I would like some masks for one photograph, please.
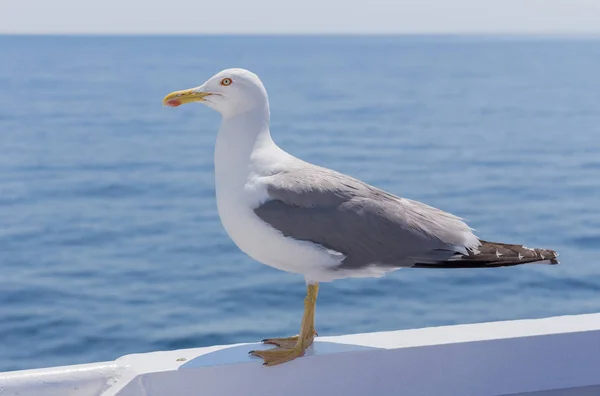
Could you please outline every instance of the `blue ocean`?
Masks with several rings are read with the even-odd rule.
[[[303,278],[267,267],[245,256],[227,237],[216,212],[212,154],[220,116],[204,106],[162,107],[162,99],[168,92],[199,85],[222,68],[241,67],[257,72],[267,87],[271,102],[273,138],[280,146],[300,158],[347,173],[398,195],[422,201],[463,217],[486,240],[553,248],[560,252],[561,266],[535,265],[493,269],[403,269],[379,279],[344,280],[322,285],[317,306],[317,329],[320,335],[331,335],[600,312],[600,41],[591,39],[536,37],[373,36],[367,37],[274,36],[270,37],[70,37],[0,36],[0,371],[109,360],[130,353],[256,341],[269,336],[285,336],[298,333],[305,289]]]

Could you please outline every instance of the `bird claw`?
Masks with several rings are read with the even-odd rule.
[[[262,366],[273,366],[281,364],[292,360],[298,357],[303,356],[306,349],[310,345],[303,346],[297,345],[291,348],[276,348],[269,350],[253,351],[252,355],[263,359]]]

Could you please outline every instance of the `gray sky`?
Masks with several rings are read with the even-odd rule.
[[[0,0],[0,33],[122,33],[133,34],[156,33],[501,33],[600,34],[600,0],[293,0],[39,0]]]

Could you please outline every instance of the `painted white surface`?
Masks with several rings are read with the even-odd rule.
[[[79,365],[0,373],[0,395],[39,396],[61,396],[68,395],[77,396],[100,395],[118,383],[128,371],[126,367],[119,365],[115,362],[103,362],[91,364]]]
[[[249,349],[264,347],[259,344],[243,344],[129,355],[112,362],[5,373],[0,373],[0,396],[51,396],[58,395],[99,396],[276,395],[385,395],[400,394],[404,396],[422,395],[427,396],[439,395],[482,396],[502,395],[543,396],[584,396],[600,394],[600,313],[543,319],[489,323],[331,337],[320,337],[305,357],[273,368],[262,367],[261,360],[246,355]]]

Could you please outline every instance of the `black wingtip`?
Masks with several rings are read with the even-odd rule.
[[[526,264],[535,264],[556,265],[560,263],[558,259],[559,254],[555,250],[537,248],[533,249],[520,245],[490,242],[481,240],[481,246],[475,251],[469,251],[468,255],[455,256],[448,260],[436,262],[428,262],[424,263],[416,262],[413,267],[416,268],[488,268],[505,267]]]

